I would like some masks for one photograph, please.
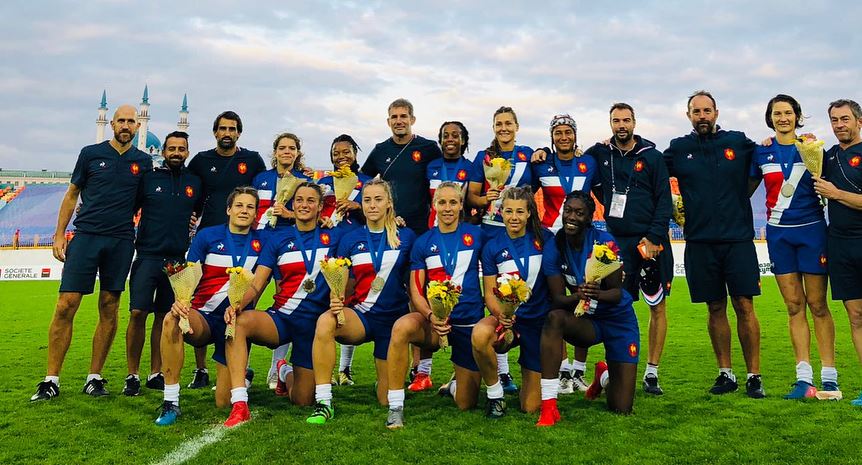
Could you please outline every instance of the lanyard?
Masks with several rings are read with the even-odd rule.
[[[524,240],[524,247],[527,252],[526,257],[522,258],[517,250],[514,241],[509,237],[508,232],[502,232],[507,238],[509,245],[509,252],[512,258],[515,263],[521,277],[524,281],[528,281],[530,265],[528,248],[531,241],[529,233],[519,238]]]
[[[553,162],[558,174],[558,177],[565,193],[572,192],[572,187],[574,182],[576,166],[574,158],[571,160],[571,164],[567,173],[564,172],[561,162],[557,156],[553,156]]]
[[[441,253],[439,254],[445,270],[449,278],[453,277],[457,261],[457,256],[459,251],[458,240],[460,236],[460,224],[456,230],[456,231],[444,235],[439,229],[439,227],[435,228],[440,241],[440,245]],[[447,246],[447,236],[454,237],[454,247]],[[453,254],[448,251],[454,249]]]
[[[380,176],[380,178],[386,180],[385,176],[401,155],[411,144],[415,138],[415,135],[413,135],[410,140],[398,153],[392,160],[387,167]],[[393,142],[394,144],[394,139]]]
[[[366,225],[365,230],[366,238],[368,245],[369,253],[371,257],[375,273],[379,273],[382,265],[382,261],[385,245],[386,247],[386,237],[381,237],[380,243],[375,253],[369,228]]]
[[[319,245],[319,229],[315,228],[313,232],[314,234],[314,245],[311,252],[310,257],[306,255],[306,249],[301,233],[295,225],[292,228],[296,242],[299,246],[305,267],[306,271],[306,274],[311,275],[313,269],[316,256]]]
[[[237,255],[235,251],[233,236],[229,229],[228,224],[225,227],[226,234],[225,239],[226,246],[231,257],[232,263],[234,267],[239,267],[244,266],[250,247],[252,237],[251,230],[246,234],[245,243],[241,255]]]
[[[615,186],[614,163],[614,150],[615,146],[612,146],[610,156],[610,164],[612,187],[612,193],[618,193]],[[634,172],[635,166],[633,163],[631,173],[630,171],[625,190],[622,194],[627,194],[630,190]],[[621,153],[623,159],[630,151],[622,154],[622,150],[618,149]]]

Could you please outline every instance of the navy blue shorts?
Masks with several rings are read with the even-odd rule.
[[[199,312],[208,325],[210,333],[210,339],[208,343],[214,345],[214,351],[212,357],[213,360],[223,365],[227,366],[225,351],[225,337],[226,325],[223,314],[214,314],[211,312]]]
[[[766,240],[773,273],[777,275],[799,272],[803,273],[824,275],[827,271],[826,250],[826,225],[825,220],[809,225],[794,227],[778,227],[771,225],[766,225]]]
[[[365,338],[364,342],[374,341],[374,349],[373,354],[376,359],[387,361],[388,349],[391,338],[392,328],[397,319],[405,314],[389,315],[381,315],[356,311],[356,313],[363,325],[365,330]]]
[[[627,314],[619,315],[612,319],[600,319],[590,318],[596,335],[594,344],[603,343],[608,361],[614,362],[638,364],[639,358],[640,339],[637,318],[632,308]]]
[[[534,319],[516,319],[512,329],[519,335],[513,343],[512,348],[520,346],[520,353],[518,361],[522,368],[532,371],[541,373],[541,333],[545,322],[545,318],[538,318]]]
[[[862,242],[862,238],[843,238],[828,236],[828,245],[829,260],[827,265],[833,300],[838,300],[842,301],[862,299],[862,249],[858,246]]]
[[[475,361],[472,350],[472,335],[473,325],[467,326],[456,326],[452,325],[450,333],[447,336],[451,352],[451,361],[458,366],[473,371],[479,371],[478,366]]]
[[[730,296],[756,296],[761,294],[760,285],[760,271],[755,247],[753,241],[712,243],[708,242],[690,242],[686,243],[684,256],[686,279],[689,286],[691,301],[695,303],[718,301]]]
[[[84,294],[91,294],[94,290],[95,279],[98,271],[101,291],[121,292],[125,290],[125,284],[130,268],[134,252],[134,245],[132,240],[84,233],[76,233],[72,240],[68,243],[59,292],[74,292]]]
[[[277,310],[270,308],[266,312],[273,320],[279,335],[279,346],[292,342],[290,361],[291,365],[313,370],[312,348],[318,315],[302,312],[294,312],[288,315]]]
[[[164,271],[165,260],[161,258],[138,256],[132,264],[129,284],[130,296],[130,310],[140,310],[146,312],[152,312],[163,313],[169,311],[175,299],[167,275]]]

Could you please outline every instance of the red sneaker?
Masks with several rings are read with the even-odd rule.
[[[250,420],[250,413],[247,402],[240,401],[233,404],[231,412],[228,418],[224,423],[224,426],[230,428],[237,426],[249,420]]]
[[[560,421],[561,417],[557,407],[557,399],[542,400],[541,413],[536,426],[540,427],[549,426],[553,426],[556,422]]]
[[[289,397],[289,391],[285,381],[282,380],[280,375],[282,366],[287,365],[287,361],[283,359],[277,361],[276,367],[276,371],[278,378],[276,385],[275,391],[275,395],[281,397]]]
[[[591,384],[585,393],[585,398],[588,400],[593,400],[597,399],[600,395],[603,389],[600,382],[602,376],[608,369],[606,362],[602,361],[598,361],[595,366],[595,371],[594,378]]]
[[[418,392],[432,388],[432,382],[429,375],[424,373],[417,373],[412,383],[408,387],[409,390],[413,392]]]

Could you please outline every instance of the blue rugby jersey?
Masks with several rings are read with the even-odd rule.
[[[805,167],[795,145],[781,145],[773,137],[773,144],[768,147],[758,145],[752,160],[751,177],[763,180],[766,191],[767,223],[776,226],[797,226],[822,221],[824,217],[823,208],[815,191],[811,174]],[[785,184],[793,185],[793,191],[789,197],[781,193]]]
[[[531,319],[544,318],[549,310],[550,303],[547,283],[542,264],[543,250],[553,246],[553,236],[548,230],[543,230],[544,245],[540,245],[539,241],[530,232],[519,238],[511,240],[506,232],[488,237],[482,251],[482,267],[484,276],[494,276],[498,277],[503,274],[511,274],[520,276],[532,290],[530,299],[519,307],[515,315],[522,319]],[[529,276],[522,276],[515,262],[515,256],[529,262]],[[493,292],[489,288],[484,292]],[[514,253],[511,246],[515,247]]]

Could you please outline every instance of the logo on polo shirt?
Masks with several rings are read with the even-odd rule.
[[[825,254],[821,254],[819,258],[819,262],[820,266],[825,268],[827,264],[827,258]]]
[[[644,165],[643,161],[639,160],[635,163],[634,169],[636,172],[640,172],[643,170],[644,166]]]
[[[849,161],[850,166],[855,168],[859,166],[862,159],[859,155],[852,157]]]
[[[321,243],[326,246],[329,246],[331,241],[331,237],[330,237],[329,233],[323,232],[325,233],[321,233],[320,238]]]
[[[133,162],[130,167],[130,170],[133,175],[138,175],[140,171],[140,167],[137,162]]]
[[[104,168],[106,165],[107,164],[103,161],[104,162],[100,162],[99,165],[100,168]]]
[[[420,162],[422,157],[421,156],[421,152],[417,150],[416,150],[412,152],[412,158],[414,162]]]
[[[156,193],[158,193],[162,192],[162,190],[161,186],[157,186],[155,190]]]
[[[462,181],[466,179],[467,175],[467,173],[465,169],[462,169],[458,171],[457,176],[456,176],[458,180]]]
[[[586,163],[581,162],[579,163],[578,164],[578,169],[580,173],[586,173],[588,170]]]
[[[724,155],[727,160],[731,160],[731,161],[735,159],[735,153],[732,148],[728,148],[724,150]]]
[[[185,193],[188,198],[192,198],[194,195],[194,190],[192,186],[188,185],[185,188]]]
[[[238,172],[241,174],[246,174],[247,170],[247,164],[244,162],[240,162],[237,167]]]
[[[638,347],[636,343],[633,342],[629,344],[628,349],[629,355],[632,357],[637,357],[638,353]]]
[[[251,245],[252,249],[256,252],[260,252],[262,247],[261,246],[261,242],[258,240],[256,239],[252,241]]]
[[[465,246],[470,247],[474,244],[474,239],[472,235],[468,233],[465,233],[462,237],[462,241]]]

